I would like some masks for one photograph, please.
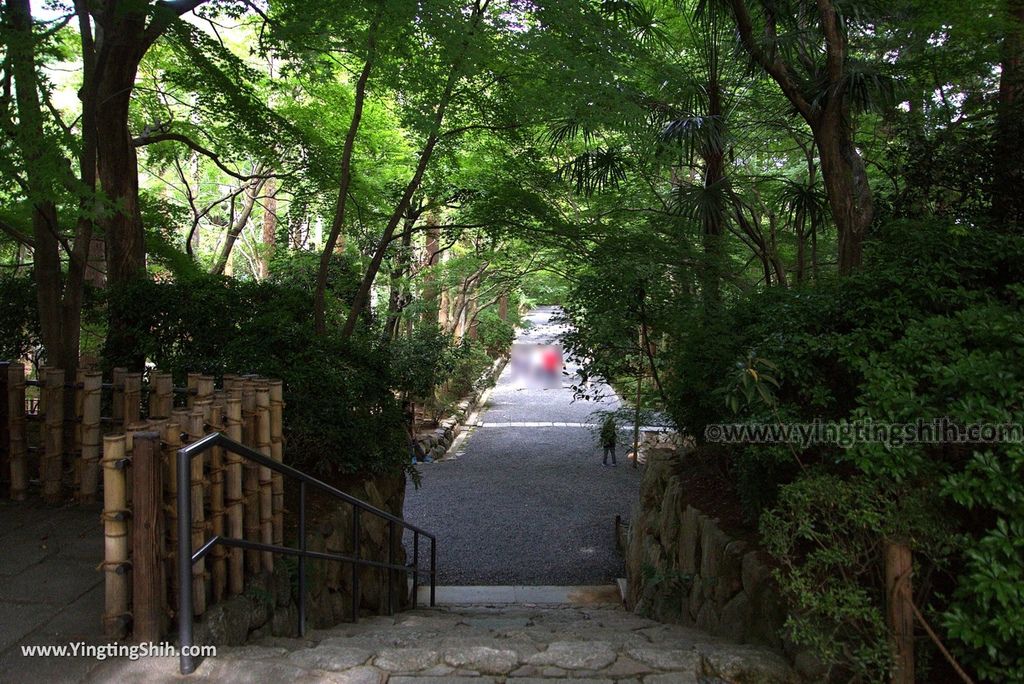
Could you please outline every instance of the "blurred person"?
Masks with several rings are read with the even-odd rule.
[[[611,455],[611,467],[617,467],[615,448],[617,444],[617,433],[618,429],[613,415],[609,414],[606,418],[602,426],[600,434],[600,439],[603,450],[603,455],[602,466],[608,466],[608,456]]]

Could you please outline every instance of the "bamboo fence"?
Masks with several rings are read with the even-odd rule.
[[[61,369],[41,368],[37,378],[27,378],[24,363],[0,364],[0,462],[11,499],[26,499],[32,472],[38,472],[41,494],[46,501],[59,502],[69,491],[80,503],[101,500],[104,550],[105,605],[101,623],[108,638],[125,638],[135,626],[135,637],[152,642],[167,632],[179,591],[175,554],[180,534],[189,534],[194,551],[213,536],[283,544],[284,484],[281,475],[217,446],[192,459],[189,483],[176,480],[177,449],[217,431],[280,463],[284,455],[282,381],[252,376],[226,375],[219,389],[210,375],[188,374],[184,387],[175,387],[171,375],[152,369],[145,375],[115,368],[108,383],[94,368],[83,368],[70,383]],[[219,546],[193,565],[193,609],[200,617],[212,604],[244,591],[250,578],[273,570],[272,554]],[[187,530],[178,528],[176,497],[180,487],[188,487],[193,515]]]

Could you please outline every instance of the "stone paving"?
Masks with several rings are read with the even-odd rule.
[[[752,646],[740,646],[721,641],[695,630],[639,618],[614,605],[576,606],[453,606],[404,612],[392,617],[379,617],[312,633],[305,639],[268,639],[243,647],[221,649],[216,657],[206,658],[188,679],[178,676],[176,658],[153,658],[105,663],[89,680],[99,682],[163,682],[182,681],[240,683],[249,682],[329,682],[359,684],[471,684],[548,682],[658,684],[795,683],[793,672],[779,655]]]
[[[474,427],[461,447],[441,462],[419,466],[423,480],[420,488],[407,487],[405,518],[438,535],[438,571],[440,584],[467,585],[569,585],[610,583],[624,574],[622,559],[615,550],[614,521],[616,514],[627,520],[638,497],[640,472],[628,466],[625,445],[619,446],[619,468],[602,468],[594,411],[618,408],[619,400],[607,386],[603,401],[574,401],[569,377],[558,388],[529,387],[513,379],[511,363],[502,374],[478,420],[485,427]],[[557,309],[542,306],[528,314],[529,326],[516,338],[519,344],[555,343],[565,328],[553,321]],[[406,546],[411,553],[411,535]]]
[[[22,656],[21,647],[25,645],[65,645],[73,642],[102,643],[103,575],[96,567],[102,555],[103,544],[98,505],[58,507],[47,506],[36,500],[13,502],[0,500],[0,682],[79,682],[97,665],[98,661],[79,658],[30,658]]]

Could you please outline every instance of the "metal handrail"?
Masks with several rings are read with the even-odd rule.
[[[413,607],[417,605],[418,583],[420,574],[428,574],[430,582],[430,606],[436,606],[436,536],[424,530],[292,467],[276,461],[263,454],[233,440],[219,432],[214,432],[178,450],[177,455],[177,511],[179,531],[191,529],[191,488],[181,484],[191,482],[191,462],[195,456],[215,447],[220,447],[299,482],[299,548],[276,545],[217,535],[210,538],[197,550],[193,551],[191,534],[178,532],[179,604],[178,608],[180,672],[184,675],[194,671],[198,663],[192,652],[194,610],[193,605],[192,566],[206,555],[217,545],[268,552],[298,557],[298,625],[300,637],[305,635],[306,601],[306,559],[331,560],[352,564],[352,620],[357,623],[360,593],[358,567],[374,567],[388,570],[387,598],[389,615],[394,613],[394,574],[397,570],[413,577],[412,595]],[[353,536],[354,555],[311,551],[306,548],[306,486],[311,486],[353,506]],[[361,510],[388,521],[388,562],[360,558],[360,514]],[[409,566],[394,563],[395,531],[398,526],[413,532],[413,561]],[[421,535],[431,540],[429,573],[421,573],[419,569],[419,539]]]

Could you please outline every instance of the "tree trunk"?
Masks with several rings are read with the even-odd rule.
[[[1004,224],[1019,222],[1024,214],[1024,165],[1020,157],[1020,149],[1024,139],[1024,59],[1024,0],[1004,0],[1006,32],[1003,41],[995,150],[995,175],[993,187],[993,213],[996,220]]]
[[[423,322],[427,325],[438,325],[440,318],[440,305],[437,281],[438,276],[434,268],[439,262],[438,254],[440,237],[439,218],[436,211],[432,211],[427,215],[426,250],[424,266],[425,270],[422,295],[424,303]]]
[[[259,280],[266,280],[270,275],[270,262],[274,253],[276,239],[277,221],[277,205],[276,196],[277,188],[275,179],[270,178],[265,185],[267,197],[264,207],[262,238],[262,248],[259,258]]]
[[[33,268],[41,333],[49,367],[59,367],[67,361],[62,310],[62,276],[60,258],[60,230],[54,198],[56,194],[54,170],[61,168],[55,156],[47,147],[37,83],[30,1],[26,0],[9,0],[5,13],[6,24],[12,29],[8,48],[12,71],[14,75],[19,124],[15,132],[15,138],[24,160],[34,235]],[[44,173],[49,168],[51,176]]]
[[[850,274],[861,265],[863,240],[873,219],[873,203],[863,159],[854,147],[844,112],[836,107],[827,111],[812,129],[819,152],[822,175],[838,235],[838,261],[840,274]]]
[[[104,38],[111,43],[103,47],[107,57],[99,75],[96,105],[96,124],[98,152],[98,172],[100,185],[111,208],[104,223],[108,281],[115,286],[130,282],[145,275],[145,251],[142,221],[138,201],[138,172],[136,151],[128,127],[129,105],[139,63],[143,53],[140,43],[144,20],[140,17],[115,15],[114,24],[117,28]]]
[[[400,253],[396,256],[396,263],[391,275],[391,279],[388,308],[388,319],[386,327],[386,335],[392,340],[398,337],[402,315],[402,311],[408,303],[407,298],[408,294],[407,285],[403,283],[403,279],[408,275],[411,260],[412,232],[415,221],[415,216],[407,216],[403,228]]]
[[[379,18],[377,14],[368,30],[368,43],[367,56],[356,84],[353,114],[347,131],[342,153],[339,188],[334,215],[327,241],[322,250],[314,296],[313,310],[315,330],[320,336],[326,332],[326,290],[330,264],[340,235],[344,227],[347,201],[351,178],[351,166],[355,140],[361,121],[367,84],[373,65],[376,52],[376,34]]]
[[[471,37],[475,31],[487,4],[486,0],[482,5],[476,5],[471,16],[462,50],[451,65],[444,89],[438,101],[427,140],[420,154],[416,169],[390,219],[377,246],[354,298],[342,332],[342,338],[348,338],[353,334],[360,316],[369,299],[370,291],[395,230],[402,217],[407,211],[413,196],[418,189],[439,138],[442,125],[455,85],[461,77],[462,67]]]
[[[218,275],[224,274],[236,241],[248,222],[258,197],[267,179],[263,178],[251,182],[250,189],[245,193],[246,199],[241,212],[229,229],[226,235],[224,246],[217,260],[210,270],[211,274]]]

